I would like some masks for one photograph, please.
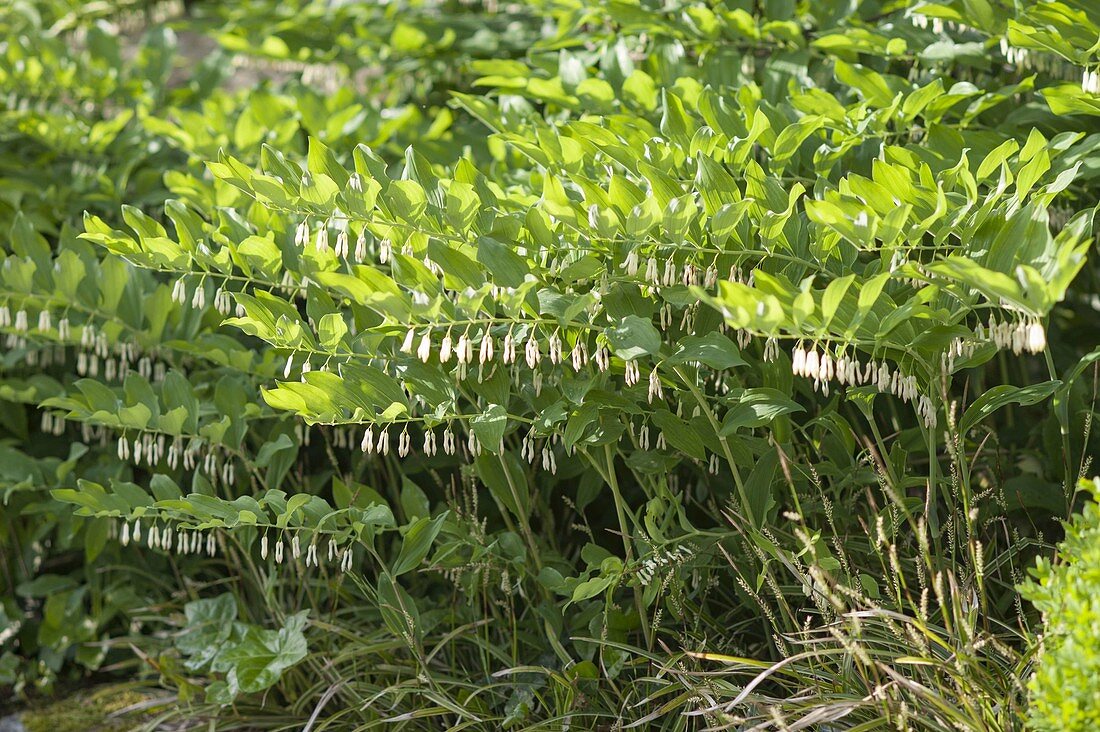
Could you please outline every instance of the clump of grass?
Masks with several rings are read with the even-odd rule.
[[[786,528],[765,529],[752,547],[746,542],[741,553],[722,551],[747,600],[759,606],[769,641],[762,646],[740,648],[742,656],[726,651],[739,645],[737,637],[720,635],[666,662],[651,682],[659,689],[646,699],[664,714],[684,714],[710,729],[788,730],[792,729],[1015,730],[1028,710],[1026,679],[1033,657],[1031,618],[1014,590],[1021,577],[1022,557],[1038,552],[1040,544],[1008,529],[999,533],[988,529],[1010,524],[995,490],[983,494],[987,511],[979,524],[977,511],[964,512],[958,492],[940,507],[950,518],[934,533],[924,518],[906,514],[913,501],[891,490],[888,476],[876,468],[878,490],[868,489],[858,511],[838,516],[828,500],[822,500],[823,514],[812,518],[788,511]],[[962,491],[961,463],[949,467]],[[1079,547],[1092,535],[1082,530]]]

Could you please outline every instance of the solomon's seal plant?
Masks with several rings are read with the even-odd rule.
[[[11,103],[0,124],[9,162],[0,164],[0,334],[0,544],[0,682],[25,696],[91,670],[119,671],[172,690],[171,715],[214,725],[358,730],[384,722],[407,729],[788,728],[1012,729],[1025,712],[1027,669],[1041,618],[1015,590],[1035,556],[1046,555],[1090,468],[1097,354],[1093,223],[1100,123],[1100,14],[1087,2],[582,2],[206,3],[104,8],[59,0],[33,0],[0,12],[6,32],[0,86]]]

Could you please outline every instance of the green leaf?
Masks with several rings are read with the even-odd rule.
[[[397,577],[419,566],[430,550],[432,545],[442,528],[448,514],[444,512],[433,519],[423,517],[417,520],[409,529],[404,536],[400,553],[391,570],[393,576]]]
[[[678,364],[698,361],[715,370],[722,370],[746,365],[735,343],[727,337],[716,331],[703,336],[689,336],[684,338],[679,342],[677,350],[669,360],[669,364]]]
[[[498,456],[486,453],[477,457],[475,464],[478,476],[491,493],[493,498],[516,517],[527,516],[530,503],[528,481],[522,464],[512,451],[506,451]]]
[[[600,576],[582,582],[576,585],[572,593],[570,602],[574,603],[589,599],[601,594],[611,586],[615,582],[616,578],[612,576]]]
[[[487,450],[493,453],[498,453],[507,427],[507,411],[502,405],[492,404],[484,411],[470,420],[470,425],[473,432],[482,446]]]
[[[202,669],[221,652],[233,629],[233,623],[237,618],[238,609],[235,597],[230,593],[225,593],[216,597],[191,601],[183,607],[187,623],[185,631],[175,639],[175,647],[186,657],[185,666],[192,670]]]
[[[494,282],[507,287],[520,287],[524,282],[529,271],[527,262],[508,246],[490,237],[479,237],[477,245],[477,261],[484,265],[487,271]]]
[[[376,589],[380,613],[387,629],[398,638],[419,637],[421,630],[420,614],[413,599],[389,573],[382,572],[379,577]]]
[[[928,271],[956,280],[981,293],[992,302],[997,303],[1003,300],[1036,314],[1044,302],[1043,293],[1025,293],[1016,279],[1006,274],[989,269],[968,258],[956,255],[952,255],[942,261],[925,266]]]
[[[242,259],[251,267],[263,273],[272,274],[276,273],[282,261],[282,255],[274,241],[269,238],[252,235],[244,239],[238,244],[236,249],[238,256]]]
[[[423,489],[412,480],[403,478],[400,496],[400,504],[405,516],[410,520],[423,517],[430,517],[430,501]]]
[[[277,631],[250,627],[240,642],[225,649],[217,658],[218,668],[229,668],[229,684],[246,693],[255,693],[269,688],[279,681],[284,671],[292,667],[305,658],[308,652],[307,641],[302,631],[309,611],[302,611],[288,618],[284,627]]]
[[[445,281],[451,289],[460,290],[470,287],[477,288],[484,283],[485,277],[481,268],[463,252],[438,239],[431,239],[428,244],[428,255],[443,270]]]
[[[417,224],[427,208],[427,196],[422,186],[414,180],[399,180],[392,182],[386,192],[385,198],[393,214],[407,222]]]
[[[612,350],[616,355],[625,360],[633,360],[645,355],[653,355],[659,352],[662,341],[661,336],[650,320],[634,315],[628,315],[621,320],[618,326],[607,329],[606,334]]]
[[[845,84],[858,90],[868,102],[877,107],[885,107],[891,104],[894,94],[883,76],[872,70],[859,65],[850,64],[838,59],[835,63],[835,72],[838,80]]]
[[[773,161],[781,163],[792,157],[806,139],[824,125],[825,119],[818,115],[808,115],[797,122],[784,128],[777,137],[771,151],[771,157]]]
[[[338,313],[328,313],[322,317],[318,325],[318,340],[322,347],[331,352],[335,352],[341,344],[344,337],[348,333],[348,328],[343,316]]]
[[[745,488],[748,498],[750,511],[755,520],[755,525],[763,525],[764,521],[775,502],[772,485],[779,462],[778,450],[772,448],[759,458],[745,482]]]
[[[322,174],[334,182],[339,190],[347,186],[349,175],[339,163],[336,157],[329,148],[316,138],[310,136],[308,144],[307,166],[310,172],[315,175]]]
[[[706,453],[702,439],[693,427],[666,409],[659,409],[653,412],[652,420],[659,427],[667,442],[671,447],[699,460],[705,459]]]
[[[300,189],[301,198],[305,201],[314,205],[319,209],[325,209],[331,206],[340,190],[338,185],[329,176],[322,174],[303,177]]]
[[[748,389],[741,394],[737,404],[728,411],[719,434],[725,437],[744,427],[753,428],[762,426],[769,423],[781,415],[804,411],[802,407],[788,397],[784,393],[772,388],[761,387]]]
[[[658,91],[654,80],[648,73],[636,68],[624,81],[622,87],[624,97],[638,105],[646,111],[652,111],[658,106]]]
[[[891,276],[889,272],[883,272],[861,283],[857,304],[857,315],[852,327],[853,333],[855,327],[864,320],[873,309],[880,297],[883,289]]]
[[[472,185],[458,181],[452,181],[447,189],[446,204],[446,213],[447,221],[456,231],[463,232],[469,229],[474,223],[480,211],[480,200],[477,195],[476,190]]]
[[[835,314],[847,291],[855,279],[855,274],[850,274],[834,280],[830,282],[822,296],[821,313],[823,329],[827,330]]]
[[[971,428],[997,410],[1009,404],[1030,405],[1044,400],[1054,394],[1062,382],[1057,380],[1052,380],[1024,387],[1016,387],[1008,385],[994,386],[977,399],[964,413],[958,424],[959,433],[964,434]]]

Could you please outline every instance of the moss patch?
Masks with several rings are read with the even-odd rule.
[[[142,715],[127,715],[123,718],[111,718],[111,714],[146,700],[149,696],[132,685],[120,684],[97,687],[93,690],[82,692],[40,708],[23,712],[20,717],[28,732],[85,732],[92,730],[107,732],[123,732],[133,729],[140,724]]]

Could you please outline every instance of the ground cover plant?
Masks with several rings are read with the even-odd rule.
[[[110,680],[145,695],[110,721],[146,729],[754,729],[1087,730],[1100,713],[1095,674],[1094,466],[1100,288],[1093,228],[1100,171],[1100,7],[1086,0],[913,2],[620,0],[108,3],[20,0],[0,8],[0,258],[0,702],[14,708]]]

